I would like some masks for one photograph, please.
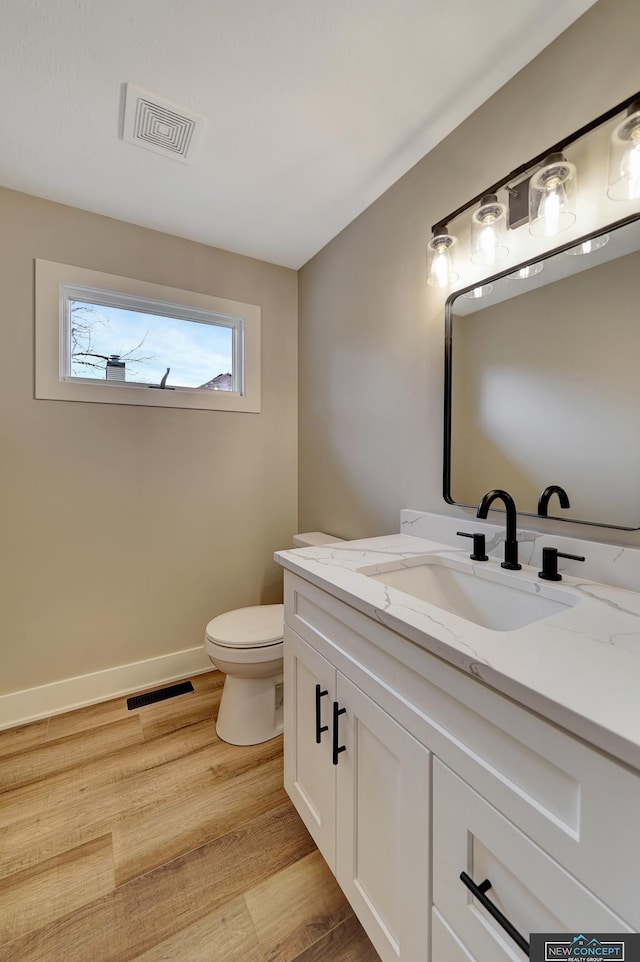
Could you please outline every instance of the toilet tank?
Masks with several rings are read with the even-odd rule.
[[[294,548],[301,547],[317,546],[341,542],[345,539],[338,538],[328,534],[321,532],[314,531],[305,533],[297,534],[293,536],[293,544]]]

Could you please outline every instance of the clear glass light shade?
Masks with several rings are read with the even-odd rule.
[[[640,104],[634,104],[625,119],[615,128],[610,142],[609,159],[609,177],[608,196],[614,200],[629,200],[640,199]]]
[[[499,203],[495,194],[483,197],[478,208],[473,212],[471,220],[471,259],[474,263],[485,266],[491,266],[504,259],[509,253],[507,238],[506,205]]]
[[[532,235],[542,237],[552,237],[571,227],[576,219],[576,200],[577,186],[576,167],[560,154],[555,154],[548,158],[544,165],[531,178],[529,188],[529,228]]]
[[[434,234],[427,246],[427,282],[430,287],[443,288],[448,287],[458,279],[459,275],[455,270],[454,253],[457,242],[455,237],[447,233],[445,228],[443,232]]]
[[[583,255],[592,253],[606,246],[609,240],[609,234],[604,234],[585,241],[578,245],[567,250],[566,253],[570,255]]]

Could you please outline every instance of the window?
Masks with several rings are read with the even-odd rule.
[[[243,323],[241,318],[231,318],[205,311],[195,312],[157,302],[113,295],[105,291],[77,289],[63,284],[64,338],[64,379],[114,380],[132,385],[173,390],[180,388],[203,390],[222,389],[241,393],[241,350]]]
[[[260,310],[256,306],[40,260],[36,262],[36,397],[40,398],[256,412],[260,411]]]

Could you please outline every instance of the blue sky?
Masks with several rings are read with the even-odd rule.
[[[232,372],[232,330],[208,324],[114,308],[87,306],[88,310],[76,311],[72,316],[84,324],[91,323],[91,346],[83,345],[79,348],[103,355],[117,354],[121,356],[141,344],[132,356],[145,359],[136,362],[127,360],[127,380],[145,383],[159,383],[167,368],[171,367],[166,386],[197,387],[222,373]],[[72,373],[77,376],[105,379],[103,362],[99,358],[77,357],[76,361],[83,360],[95,362],[99,369],[72,364]]]

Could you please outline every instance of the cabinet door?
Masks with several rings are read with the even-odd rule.
[[[336,821],[336,768],[332,765],[331,742],[331,715],[335,694],[335,668],[314,649],[309,646],[289,627],[285,625],[284,652],[285,719],[284,750],[284,786],[303,821],[331,869],[335,874]]]
[[[425,962],[428,956],[430,911],[429,832],[430,753],[371,699],[338,672],[337,677],[337,703],[347,711],[338,717],[338,745],[346,749],[337,756],[337,879],[384,962]]]

